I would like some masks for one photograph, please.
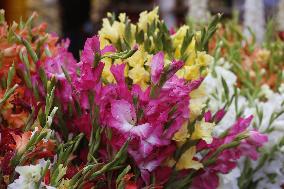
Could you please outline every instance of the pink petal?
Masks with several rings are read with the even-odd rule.
[[[189,87],[188,85],[189,91],[192,91],[198,88],[204,79],[204,77],[203,79],[202,77],[198,79],[190,82]]]
[[[251,116],[248,117],[244,119],[245,118],[239,118],[237,121],[230,130],[229,135],[233,135],[238,134],[244,131],[250,124],[253,118],[252,114]]]
[[[212,116],[211,111],[207,111],[204,115],[205,122],[211,122]]]
[[[130,132],[136,135],[137,136],[138,136],[145,139],[146,138],[147,138],[151,131],[151,127],[149,123],[146,123],[141,125],[135,126],[133,127]]]
[[[219,179],[216,172],[211,171],[207,170],[204,173],[195,177],[194,178],[192,184],[192,189],[216,189],[218,187],[219,183]]]
[[[248,140],[249,143],[251,143],[256,146],[259,147],[264,146],[262,145],[268,141],[268,136],[264,134],[262,134],[257,131],[250,131],[250,136]]]
[[[177,61],[175,60],[174,59],[170,65],[167,75],[167,79],[170,79],[177,71],[183,67],[184,63],[183,61],[179,60]]]
[[[139,146],[139,151],[143,158],[145,158],[152,152],[153,148],[153,146],[147,142],[143,141],[142,140]]]
[[[110,69],[115,78],[116,82],[119,84],[125,85],[125,78],[124,76],[125,64],[122,64],[118,65],[112,65]]]
[[[155,84],[157,84],[159,81],[164,68],[164,53],[162,52],[161,52],[157,53],[157,54],[153,56],[151,64],[151,81]]]
[[[134,109],[132,105],[128,102],[125,100],[116,100],[112,102],[111,107],[111,111],[112,115],[116,120],[124,123],[125,122],[133,122],[136,118],[135,119]]]
[[[112,45],[108,45],[104,47],[101,51],[101,55],[104,55],[105,53],[112,52],[116,52],[116,48]]]
[[[214,115],[215,123],[217,123],[221,121],[226,113],[225,109],[223,107],[221,110],[217,111],[218,112]]]
[[[82,52],[81,61],[88,63],[92,65],[94,61],[95,52],[100,54],[100,44],[99,37],[97,36],[93,36],[92,38],[88,38],[85,43],[84,48]]]
[[[97,84],[99,84],[100,79],[102,71],[104,67],[104,63],[100,62],[98,66],[95,68],[91,68],[93,67],[89,64],[82,64],[81,73],[81,77],[75,81],[74,86],[79,90],[90,90],[95,89]]]

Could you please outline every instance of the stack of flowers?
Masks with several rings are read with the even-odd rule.
[[[235,97],[229,95],[228,87],[224,85],[225,92],[222,94],[226,100],[225,106],[218,109],[210,109],[209,95],[204,92],[203,83],[213,59],[207,52],[209,42],[216,29],[220,16],[216,16],[209,25],[198,32],[192,32],[188,26],[183,26],[176,31],[169,31],[157,15],[158,9],[141,13],[139,22],[134,24],[122,13],[116,21],[112,15],[103,20],[103,26],[98,35],[87,39],[78,63],[68,51],[68,41],[58,41],[58,37],[45,33],[45,25],[32,27],[35,14],[26,22],[7,26],[2,11],[0,19],[1,100],[0,99],[1,117],[0,127],[1,135],[0,142],[2,146],[0,153],[0,183],[2,188],[45,188],[49,189],[58,188],[182,188],[211,189],[220,186],[218,174],[229,174],[237,165],[237,161],[242,157],[253,159],[258,159],[258,150],[267,140],[267,136],[259,133],[256,129],[248,129],[254,116],[240,117],[235,121],[226,123],[231,126],[219,135],[212,132],[218,127]]]
[[[284,53],[283,55],[284,43],[276,37],[277,33],[271,31],[273,25],[269,25],[266,42],[260,46],[254,43],[254,39],[246,39],[241,33],[241,27],[235,20],[224,24],[216,33],[210,45],[210,51],[214,56],[216,61],[211,67],[211,71],[203,83],[207,86],[207,93],[211,95],[209,106],[213,110],[224,106],[226,100],[221,96],[226,91],[218,86],[224,85],[230,97],[233,96],[237,97],[234,101],[229,109],[227,114],[220,123],[220,127],[214,131],[220,133],[229,128],[228,123],[238,119],[239,116],[255,115],[254,119],[249,127],[257,129],[261,132],[268,135],[268,142],[262,150],[258,161],[252,161],[245,159],[238,162],[238,168],[234,169],[232,174],[220,175],[222,185],[220,188],[280,188],[284,183],[284,177],[283,162],[284,158],[283,117],[284,110],[283,103],[284,97],[283,92],[283,73]]]

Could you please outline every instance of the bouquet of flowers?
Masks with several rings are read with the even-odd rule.
[[[266,36],[266,40],[261,46],[254,43],[254,39],[246,39],[241,32],[242,28],[238,23],[236,19],[225,24],[219,28],[210,44],[211,54],[214,55],[216,61],[211,67],[211,72],[204,81],[209,87],[208,93],[211,93],[210,102],[211,109],[216,109],[226,103],[222,98],[224,91],[222,88],[217,88],[224,82],[222,78],[226,78],[226,83],[230,96],[236,96],[235,101],[229,109],[227,114],[220,123],[220,127],[216,131],[219,133],[228,128],[228,123],[237,119],[241,116],[254,115],[254,119],[249,128],[257,128],[260,132],[268,135],[268,142],[262,150],[258,161],[252,161],[248,159],[243,159],[238,162],[238,168],[234,169],[235,174],[220,175],[223,184],[222,188],[280,188],[284,184],[283,175],[284,175],[283,164],[284,153],[283,149],[284,145],[283,130],[283,115],[284,111],[283,102],[283,73],[284,53],[283,55],[284,44],[281,40],[277,38],[277,32],[273,32],[273,23],[269,22]]]
[[[138,23],[132,23],[125,14],[120,14],[117,21],[113,14],[103,20],[103,26],[97,35],[87,39],[78,63],[68,51],[69,40],[58,41],[58,37],[45,32],[46,25],[33,26],[34,14],[25,22],[15,23],[10,26],[6,24],[3,10],[0,16],[0,36],[1,88],[0,113],[1,117],[0,182],[2,188],[45,188],[49,189],[56,188],[62,189],[67,188],[185,188],[207,189],[216,188],[220,185],[218,174],[229,174],[236,167],[241,156],[255,160],[258,158],[258,150],[267,140],[267,136],[258,132],[256,128],[248,128],[254,116],[239,117],[235,120],[227,123],[229,127],[220,134],[215,133],[230,106],[238,96],[230,95],[230,89],[224,80],[218,87],[225,90],[221,95],[225,103],[220,109],[210,109],[210,96],[205,91],[204,82],[214,58],[207,53],[209,43],[217,27],[220,15],[215,16],[210,23],[199,32],[194,32],[187,26],[182,26],[176,31],[169,31],[163,21],[159,19],[157,8],[152,11],[141,13]]]

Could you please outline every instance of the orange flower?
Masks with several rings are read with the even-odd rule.
[[[23,128],[29,115],[30,114],[26,111],[26,107],[18,106],[13,104],[13,102],[17,100],[19,97],[19,99],[23,98],[24,93],[24,89],[23,87],[19,87],[15,92],[5,103],[1,108],[1,110],[0,112],[3,118],[7,123],[8,124],[7,127],[12,128]],[[4,91],[1,91],[0,94],[0,98],[2,98],[4,94]]]
[[[13,133],[11,133],[11,134],[13,138],[16,143],[14,147],[13,145],[15,144],[11,144],[11,147],[13,147],[20,153],[21,153],[25,150],[26,146],[27,145],[29,141],[31,136],[31,132],[25,132],[20,136],[21,135],[17,135]]]
[[[52,158],[54,156],[55,152],[55,145],[53,141],[48,140],[48,141],[43,140],[38,143],[33,151],[27,154],[28,159],[37,159],[48,158],[46,157]]]

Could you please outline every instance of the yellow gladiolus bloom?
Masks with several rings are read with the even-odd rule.
[[[197,61],[196,59],[197,64],[199,64],[201,66],[206,66],[212,63],[213,63],[213,57],[207,54],[205,53],[207,52],[198,52],[197,55]]]
[[[148,71],[146,71],[144,67],[140,66],[136,66],[134,67],[130,70],[129,71],[128,76],[132,79],[134,84],[137,84],[141,86],[143,88],[141,89],[146,89],[148,85],[147,82],[149,82],[150,78],[150,75]]]
[[[143,48],[139,48],[132,56],[125,60],[128,62],[129,66],[133,67],[140,66],[144,66],[144,65],[150,58],[149,54],[146,52],[145,52]]]
[[[202,139],[208,143],[208,144],[212,143],[213,138],[212,136],[212,132],[214,128],[215,124],[213,123],[205,122],[205,120],[204,120],[197,122],[195,125],[195,129],[192,135],[192,139]]]
[[[111,66],[112,64],[110,60],[108,61],[105,60],[104,62],[105,64],[104,68],[102,72],[102,78],[103,78],[110,83],[113,83],[114,82],[114,78],[111,72],[110,71]]]
[[[157,6],[155,9],[149,12],[147,11],[143,11],[145,12],[140,13],[139,21],[138,22],[138,26],[140,30],[146,31],[147,30],[147,26],[149,23],[149,25],[154,22],[154,21],[159,19],[158,10],[159,10]]]
[[[206,106],[206,101],[208,97],[207,95],[208,95],[206,91],[205,85],[201,85],[200,87],[190,93],[190,103],[189,107],[190,111],[190,120],[194,120],[195,119],[202,113],[202,109]]]
[[[187,169],[193,169],[197,170],[201,168],[203,168],[203,164],[195,160],[193,160],[193,158],[196,153],[196,148],[195,146],[190,148],[184,153],[183,153],[176,165],[176,169],[178,170]]]
[[[185,123],[184,123],[180,129],[179,128],[178,132],[176,132],[173,138],[173,140],[177,141],[175,142],[183,143],[188,139],[189,135],[187,127],[188,122],[187,122]]]

